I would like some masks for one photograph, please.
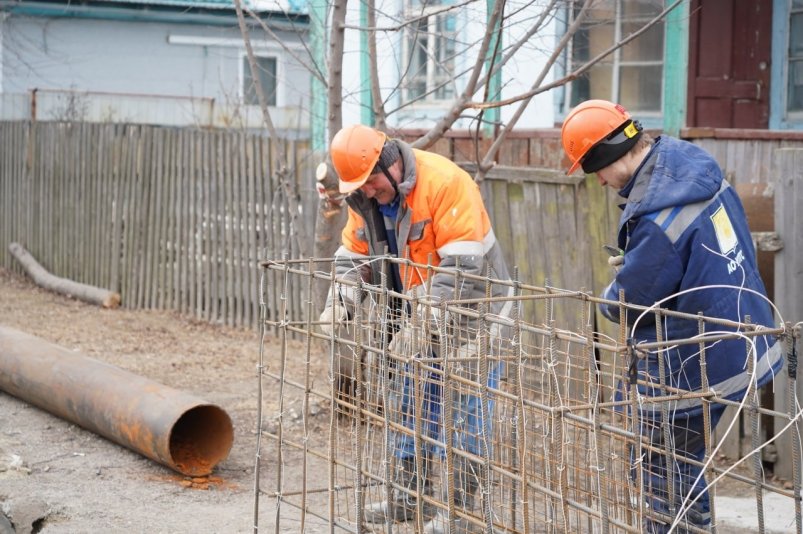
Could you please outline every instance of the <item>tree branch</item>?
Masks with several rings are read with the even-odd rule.
[[[569,74],[545,86],[534,84],[531,90],[515,97],[497,102],[492,103],[482,102],[469,102],[466,107],[477,109],[506,106],[532,97],[545,91],[565,84],[576,79],[600,61],[622,46],[637,38],[665,17],[670,12],[686,0],[677,0],[641,28],[599,54]],[[551,57],[557,57],[565,46],[565,36]],[[572,36],[574,32],[570,32],[572,27],[576,30],[576,22],[581,19],[578,17],[566,35]]]
[[[440,138],[454,123],[460,115],[466,108],[466,104],[470,101],[470,97],[475,93],[478,81],[484,68],[485,59],[493,37],[493,32],[486,32],[469,79],[463,92],[456,100],[441,120],[437,122],[433,128],[423,136],[414,142],[413,146],[417,148],[427,148]],[[500,20],[504,2],[496,2],[492,13],[487,22],[489,27],[495,27]]]
[[[283,144],[276,131],[269,111],[267,102],[259,75],[255,57],[251,43],[240,0],[234,0],[234,4],[237,15],[238,22],[245,46],[253,81],[259,102],[265,127],[271,140],[271,147],[276,149],[276,157],[272,159],[274,163],[274,171],[281,183],[287,198],[292,227],[299,244],[299,248],[304,252],[303,247],[309,242],[305,234],[304,226],[297,222],[300,213],[297,188],[295,183],[288,179],[287,159]]]
[[[375,126],[382,131],[386,131],[386,118],[379,80],[377,61],[371,61],[369,66],[370,88],[371,100],[374,116]],[[368,58],[377,58],[376,31],[372,30],[368,30]],[[367,0],[367,21],[370,27],[374,27],[376,17],[374,0]]]
[[[272,29],[252,10],[246,6],[245,10],[262,28],[283,50],[300,64],[306,68],[310,73],[322,83],[326,86],[326,80],[324,74],[318,69],[313,60],[308,63],[304,61],[278,37]],[[299,39],[309,57],[312,58],[312,53],[307,45],[307,39]]]

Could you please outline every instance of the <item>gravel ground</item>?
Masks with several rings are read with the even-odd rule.
[[[35,532],[50,533],[146,532],[151,533],[252,532],[254,508],[254,461],[256,449],[257,391],[256,365],[259,357],[259,334],[254,331],[228,328],[188,319],[172,312],[157,311],[107,310],[40,289],[22,276],[0,269],[0,325],[11,327],[199,397],[222,407],[231,416],[235,431],[234,445],[227,459],[219,463],[211,477],[192,480],[123,447],[6,394],[0,392],[0,513],[0,534],[12,531],[5,519],[9,519],[17,533]],[[273,510],[271,498],[260,498],[259,530],[272,532]],[[264,405],[267,422],[277,403],[269,394]],[[275,339],[267,338],[266,352],[279,345]],[[285,477],[292,478],[295,474],[291,465],[285,467]],[[283,527],[283,532],[295,532],[297,528]]]

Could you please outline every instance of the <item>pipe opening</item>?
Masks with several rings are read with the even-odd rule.
[[[170,441],[170,453],[172,462],[178,472],[190,476],[201,476],[210,474],[215,465],[227,457],[233,442],[233,429],[230,417],[225,411],[215,405],[201,405],[187,411],[180,417],[171,430]]]

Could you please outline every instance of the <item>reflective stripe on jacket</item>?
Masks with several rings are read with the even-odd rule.
[[[417,263],[449,268],[459,266],[462,272],[505,280],[510,278],[500,247],[496,240],[479,188],[470,175],[446,158],[434,153],[418,150],[399,140],[391,140],[399,145],[404,165],[403,181],[399,186],[401,201],[395,227],[399,256]],[[367,283],[380,284],[379,269],[370,269],[369,258],[384,255],[387,242],[383,237],[385,221],[373,199],[366,198],[359,190],[348,196],[346,200],[349,207],[348,220],[342,234],[342,244],[336,253],[337,275],[352,277],[359,271]],[[405,292],[421,292],[427,279],[427,269],[401,267],[400,273]],[[432,297],[447,300],[454,298],[455,290],[454,275],[435,272],[432,282]],[[460,298],[480,298],[485,296],[485,286],[464,279],[461,283]],[[491,291],[494,296],[510,295],[510,288],[495,284]],[[499,303],[492,312],[502,313]]]

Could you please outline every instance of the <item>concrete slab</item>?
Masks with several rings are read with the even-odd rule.
[[[755,494],[743,497],[721,496],[716,496],[716,507],[718,532],[724,532],[738,534],[759,532],[759,525]],[[795,509],[791,498],[772,493],[765,493],[762,500],[763,502],[764,532],[768,534],[786,534],[796,532],[795,521]]]

